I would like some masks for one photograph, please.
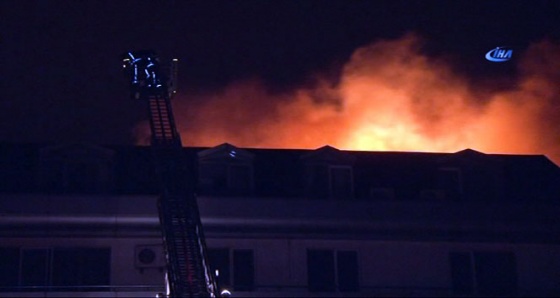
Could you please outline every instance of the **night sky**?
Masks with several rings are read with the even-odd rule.
[[[0,2],[2,16],[0,22],[3,96],[0,105],[0,141],[17,142],[88,142],[100,144],[133,144],[133,127],[147,118],[145,104],[129,100],[127,82],[122,72],[120,55],[129,49],[154,49],[163,59],[180,58],[180,90],[192,93],[213,93],[236,81],[258,78],[270,93],[277,93],[314,84],[312,77],[319,73],[333,85],[337,84],[343,67],[357,48],[382,40],[397,39],[410,32],[422,37],[422,54],[447,62],[455,74],[465,77],[471,85],[495,83],[495,89],[516,80],[516,62],[496,64],[483,59],[485,52],[497,46],[509,46],[521,54],[533,43],[545,39],[560,43],[560,1],[260,1],[4,1]]]

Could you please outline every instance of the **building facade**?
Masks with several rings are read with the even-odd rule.
[[[544,156],[486,154],[469,149],[454,153],[385,152],[346,151],[327,146],[314,150],[266,149],[237,148],[229,143],[210,148],[184,148],[184,156],[191,171],[196,187],[212,267],[217,270],[219,285],[239,297],[502,296],[560,296],[560,169]],[[5,144],[1,146],[0,175],[2,181],[0,201],[0,297],[152,297],[164,291],[164,256],[156,204],[159,190],[149,147],[106,147],[86,145],[42,146],[30,144]]]

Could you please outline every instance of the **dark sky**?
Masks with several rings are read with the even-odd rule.
[[[164,58],[180,58],[180,88],[210,92],[236,80],[259,77],[273,92],[308,83],[307,78],[314,73],[322,73],[336,80],[340,68],[356,48],[383,39],[397,38],[408,32],[415,32],[425,39],[424,51],[428,55],[448,58],[457,72],[481,82],[491,77],[515,75],[514,64],[492,65],[482,59],[485,52],[497,46],[507,45],[522,51],[532,42],[547,38],[560,42],[560,1],[249,1],[14,1],[0,1],[1,23],[2,94],[0,108],[0,141],[24,142],[91,142],[105,144],[126,144],[132,141],[131,129],[146,116],[144,104],[128,100],[126,81],[121,71],[120,54],[131,49],[154,49]]]

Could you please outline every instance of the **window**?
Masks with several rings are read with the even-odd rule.
[[[324,164],[314,164],[307,167],[307,195],[313,198],[326,199],[324,198],[345,199],[349,199],[353,197],[353,180],[352,167],[348,166],[335,166]]]
[[[329,174],[327,165],[315,164],[317,165],[309,165],[307,173],[307,195],[313,198],[324,199],[329,197]]]
[[[199,179],[200,187],[206,190],[225,190],[227,187],[227,165],[223,164],[211,163],[204,163],[199,165]]]
[[[64,162],[57,160],[43,160],[40,169],[40,179],[39,183],[42,191],[59,193],[60,192],[64,192],[64,183],[65,171]]]
[[[228,166],[228,184],[229,188],[235,191],[244,192],[248,192],[251,188],[251,179],[252,175],[250,166],[246,165],[233,164]]]
[[[307,255],[308,283],[309,290],[313,292],[332,292],[336,291],[345,292],[359,291],[359,285],[358,266],[357,253],[353,251],[314,250],[308,250]]]
[[[217,277],[217,281],[218,287],[223,287],[231,285],[230,271],[231,271],[230,262],[229,249],[208,249],[209,264],[214,271]]]
[[[305,166],[304,180],[305,182],[305,195],[311,198],[324,199],[324,198],[345,199],[349,199],[353,198],[353,174],[352,165],[355,161],[355,157],[347,153],[330,146],[325,146],[302,155],[301,158]]]
[[[240,249],[234,249],[232,250],[225,248],[223,249],[209,249],[208,251],[210,266],[218,272],[217,278],[218,286],[221,287],[228,287],[233,286],[233,291],[250,291],[254,290],[254,281],[255,277],[254,268],[254,256],[252,250]]]
[[[0,248],[0,280],[0,285],[7,287],[30,286],[86,286],[109,285],[110,281],[110,248]]]
[[[337,271],[338,283],[339,291],[344,292],[350,292],[359,290],[359,284],[357,253],[354,251],[337,251]]]
[[[48,285],[48,269],[49,249],[23,249],[21,256],[21,270],[20,272],[21,278],[20,282],[22,286],[44,286]]]
[[[78,162],[66,164],[66,183],[65,188],[67,192],[72,193],[95,193],[101,191],[100,183],[101,179],[99,171],[99,166],[94,163]]]
[[[251,193],[253,188],[252,173],[252,167],[247,164],[223,163],[201,163],[199,169],[199,182],[200,186],[205,193],[218,194],[226,193],[231,194],[245,195]]]
[[[332,197],[340,199],[348,199],[352,197],[353,193],[352,172],[352,168],[348,166],[330,166],[330,182]]]
[[[110,272],[110,249],[86,248],[62,248],[52,250],[52,285],[59,286],[66,286],[71,285],[75,286],[84,285],[108,285]]]
[[[449,257],[454,293],[462,295],[504,296],[511,296],[516,294],[517,290],[517,278],[515,258],[514,253],[504,252],[452,252]]]
[[[19,273],[20,248],[4,247],[0,247],[0,287],[18,286]]]
[[[224,144],[205,150],[198,152],[199,176],[199,183],[200,189],[204,194],[215,195],[231,195],[236,196],[251,195],[254,189],[253,174],[253,167],[254,155],[246,150],[240,149],[230,144],[224,143]]]
[[[438,175],[438,184],[439,188],[445,190],[445,198],[456,199],[454,200],[460,199],[463,193],[462,177],[460,169],[454,168],[440,168]]]
[[[334,255],[332,250],[309,250],[307,256],[308,280],[309,290],[314,292],[325,291],[335,291],[335,284]]]
[[[456,294],[466,295],[474,293],[474,270],[470,253],[451,253],[450,256],[451,274],[453,285],[453,289]]]

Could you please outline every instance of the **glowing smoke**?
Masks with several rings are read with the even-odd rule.
[[[339,82],[334,86],[318,78],[316,86],[299,88],[281,93],[270,93],[258,79],[233,83],[218,92],[202,94],[183,94],[174,100],[174,109],[184,144],[190,146],[213,146],[226,142],[243,147],[292,148],[316,148],[328,144],[339,149],[452,152],[470,148],[489,153],[512,153],[545,154],[560,163],[560,129],[557,125],[560,114],[560,46],[546,41],[530,46],[519,64],[520,80],[507,91],[494,92],[467,85],[466,79],[453,72],[445,63],[420,54],[421,39],[410,34],[398,40],[382,41],[357,49],[343,68]],[[146,143],[148,133],[147,124],[139,124],[136,134],[140,143]]]

